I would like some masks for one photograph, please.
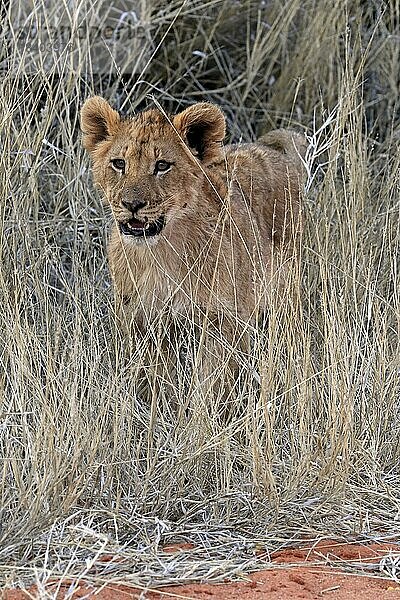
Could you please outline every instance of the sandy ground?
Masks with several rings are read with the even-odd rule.
[[[87,586],[83,586],[67,597],[75,599],[92,597],[101,600],[166,600],[170,598],[203,599],[211,600],[216,599],[274,600],[299,599],[310,600],[322,598],[341,600],[400,600],[400,583],[390,579],[383,579],[379,570],[368,571],[368,564],[377,564],[389,553],[400,554],[400,544],[375,544],[369,545],[347,544],[331,541],[323,541],[315,546],[307,548],[282,550],[271,555],[271,568],[248,575],[243,574],[243,581],[227,582],[220,584],[196,584],[168,587],[157,590],[138,590],[131,587],[110,585],[102,589]],[[40,597],[35,587],[28,590],[10,590],[3,592],[3,600],[23,600]],[[47,587],[48,598],[52,598],[52,590],[58,583],[52,582]],[[181,552],[187,549],[177,546],[164,549],[170,552]],[[57,595],[57,599],[63,599],[68,588],[67,584]],[[357,567],[359,574],[354,574]]]

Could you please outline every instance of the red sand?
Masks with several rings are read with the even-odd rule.
[[[172,598],[219,600],[235,599],[256,600],[295,600],[299,599],[310,600],[322,598],[341,600],[357,600],[361,597],[365,600],[400,600],[400,585],[393,581],[372,576],[351,574],[344,571],[349,562],[376,563],[390,551],[400,553],[400,545],[392,544],[374,544],[366,546],[340,543],[326,540],[312,547],[297,549],[287,549],[273,553],[271,559],[278,567],[247,575],[243,574],[243,581],[218,584],[196,584],[167,587],[154,591],[142,591],[124,586],[110,585],[103,589],[83,586],[74,593],[72,598],[76,599],[89,596],[101,600],[165,600]],[[26,592],[22,590],[10,590],[3,593],[3,600],[25,600],[29,597],[38,598],[34,588]],[[169,553],[190,550],[190,545],[177,545],[165,548]],[[335,565],[335,569],[324,566],[327,556]],[[55,585],[54,581],[47,589],[50,598]],[[64,596],[67,586],[56,597],[61,600]],[[297,563],[307,563],[300,566],[290,566]]]

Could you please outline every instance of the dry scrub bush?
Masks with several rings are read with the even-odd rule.
[[[255,565],[254,543],[275,547],[276,539],[335,534],[377,537],[397,531],[399,482],[399,133],[399,13],[397,3],[312,1],[187,3],[142,2],[141,57],[114,62],[118,39],[107,55],[107,77],[91,73],[89,35],[72,35],[72,46],[28,45],[20,31],[39,25],[46,40],[61,15],[71,28],[96,22],[96,10],[86,1],[71,8],[61,4],[15,3],[2,16],[3,73],[1,83],[1,349],[1,570],[8,582],[34,575],[42,587],[51,574],[92,578],[91,564],[104,552],[125,554],[131,583],[168,581],[166,566],[174,568],[173,579],[219,578]],[[241,365],[240,385],[233,390],[236,412],[227,423],[220,419],[212,389],[193,369],[188,382],[184,373],[171,377],[160,350],[153,357],[163,373],[161,391],[154,385],[150,401],[139,393],[142,370],[148,367],[140,351],[127,355],[117,327],[105,252],[109,217],[91,186],[88,162],[80,147],[78,110],[84,99],[95,92],[108,97],[122,112],[160,103],[168,110],[176,111],[203,99],[223,106],[233,140],[250,140],[263,131],[278,127],[297,127],[306,131],[311,141],[301,271],[293,273],[293,288],[298,287],[302,302],[294,307],[289,298],[271,305],[267,328],[251,328],[252,346],[249,355],[227,347],[217,376],[222,380],[232,353]],[[176,537],[193,540],[200,550],[184,556],[179,566],[158,555],[160,545]],[[124,577],[122,566],[97,570],[104,579]],[[158,349],[163,323],[147,331]],[[178,412],[169,402],[171,387],[180,400]],[[185,355],[197,355],[189,334]]]

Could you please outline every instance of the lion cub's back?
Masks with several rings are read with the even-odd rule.
[[[226,162],[230,178],[237,183],[237,199],[238,205],[244,201],[248,204],[257,220],[260,231],[266,233],[270,239],[274,238],[275,242],[287,241],[292,240],[294,231],[302,228],[298,218],[304,171],[304,159],[307,148],[306,138],[302,135],[291,130],[274,130],[258,139],[255,143],[241,144],[226,147]]]
[[[254,143],[233,144],[225,147],[227,159],[232,171],[238,169],[241,171],[250,166],[252,171],[255,175],[260,174],[270,175],[271,168],[287,172],[291,175],[302,176],[304,173],[304,162],[308,145],[305,137],[303,134],[290,130],[279,129],[271,131],[257,139]]]

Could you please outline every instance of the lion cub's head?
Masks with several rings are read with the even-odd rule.
[[[112,208],[114,216],[125,239],[140,243],[158,240],[161,231],[174,227],[174,222],[195,208],[197,200],[202,191],[207,168],[223,158],[222,143],[225,133],[225,119],[219,108],[209,103],[197,103],[175,116],[168,116],[157,110],[150,110],[124,120],[103,98],[93,97],[86,101],[81,110],[81,125],[83,133],[83,145],[92,157],[95,183],[102,189]]]

